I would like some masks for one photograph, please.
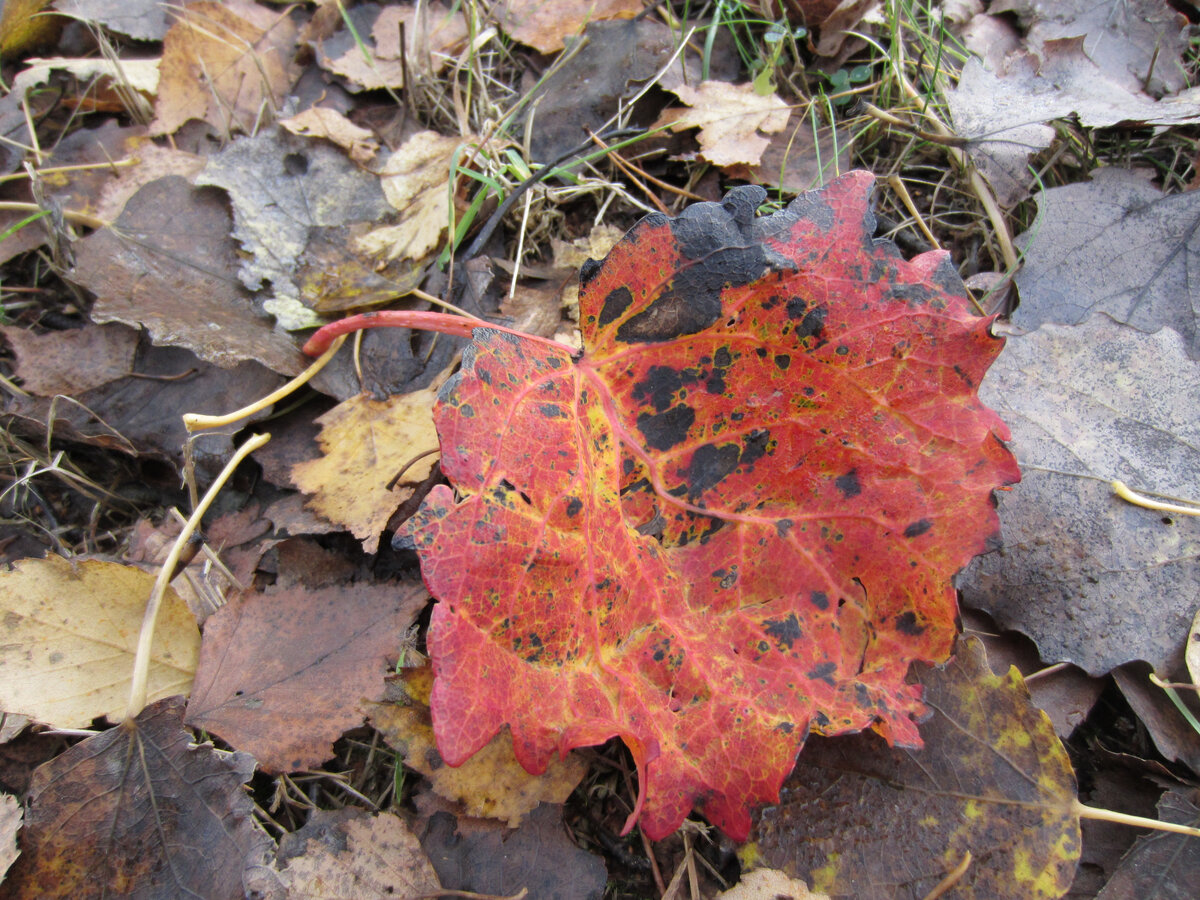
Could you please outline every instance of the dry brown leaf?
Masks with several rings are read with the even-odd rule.
[[[57,727],[87,727],[95,717],[106,716],[116,722],[125,712],[139,631],[155,576],[130,566],[96,560],[68,561],[52,554],[43,560],[27,559],[0,575],[0,606],[3,610],[0,644],[0,710],[21,713]],[[189,692],[198,660],[200,637],[195,622],[178,594],[168,589],[155,633],[147,696],[152,700]]]
[[[415,835],[399,817],[387,813],[371,816],[360,811],[348,812],[345,819],[317,832],[317,836],[308,838],[304,852],[292,858],[281,874],[281,880],[288,890],[287,897],[302,900],[373,900],[382,897],[411,898],[439,896],[441,889],[436,873]],[[316,816],[329,819],[329,814],[317,810]]]
[[[361,166],[369,163],[379,149],[379,144],[370,130],[357,126],[336,110],[325,107],[312,107],[296,115],[280,121],[281,126],[296,135],[326,139],[348,151],[350,158]]]
[[[18,856],[17,836],[21,826],[23,813],[21,805],[16,797],[7,794],[0,796],[0,881]]]
[[[16,375],[25,391],[43,397],[52,397],[59,394],[76,395],[126,376],[132,371],[138,342],[137,333],[120,325],[89,326],[83,328],[37,334],[25,328],[6,326],[0,328],[16,358]],[[68,367],[61,364],[64,358],[72,361]]]
[[[624,235],[624,230],[611,225],[603,224],[594,227],[588,236],[569,242],[551,239],[554,267],[569,270],[578,270],[588,259],[603,260],[612,248]],[[568,278],[561,291],[561,304],[571,319],[578,321],[578,305],[579,281],[577,277]]]
[[[697,88],[682,84],[672,91],[691,108],[686,110],[672,109],[663,113],[656,125],[668,125],[676,132],[695,127],[701,128],[698,138],[702,158],[715,165],[724,166],[740,164],[759,165],[770,142],[764,135],[780,132],[787,127],[790,112],[787,106],[777,95],[759,96],[751,83],[737,85],[716,81],[706,81]]]
[[[378,229],[358,241],[359,250],[372,255],[382,255],[389,260],[399,258],[420,259],[436,247],[450,222],[448,186],[451,160],[456,150],[464,143],[464,138],[442,136],[430,131],[423,131],[412,136],[387,159],[380,171],[382,189],[388,203],[404,216],[397,225]]]
[[[413,462],[393,491],[387,483],[420,453],[439,447],[431,414],[437,390],[425,389],[379,401],[364,393],[338,405],[317,420],[323,427],[319,438],[324,455],[316,460],[298,463],[292,470],[292,479],[303,492],[312,495],[306,506],[323,517],[350,530],[363,543],[367,553],[374,553],[387,522],[398,506],[412,494],[412,487],[428,476],[437,458],[434,454]]]
[[[415,5],[386,6],[381,12],[372,29],[376,55],[385,60],[397,60],[406,55],[409,65],[428,75],[435,75],[441,72],[452,59],[451,52],[462,48],[468,38],[469,30],[464,14],[458,3],[452,12],[443,3],[422,3]],[[402,51],[400,44],[402,32],[408,47]]]
[[[758,166],[731,166],[726,169],[728,176],[791,193],[798,193],[819,188],[832,178],[850,168],[850,135],[824,125],[814,134],[811,119],[793,111],[786,127],[769,138],[769,143]]]
[[[252,797],[242,787],[254,771],[254,760],[244,754],[216,751],[211,744],[196,745],[181,723],[182,697],[156,702],[124,726],[95,734],[39,767],[33,775],[28,797],[29,808],[21,839],[22,851],[0,890],[6,900],[85,900],[98,897],[241,898],[246,873],[262,866],[273,842],[254,822]]]
[[[420,584],[386,583],[341,584],[312,590],[299,586],[265,592],[244,591],[231,594],[229,601],[206,621],[198,668],[186,718],[187,724],[218,735],[236,748],[251,753],[263,769],[274,773],[314,767],[332,755],[331,745],[344,732],[363,723],[362,702],[382,699],[386,675],[401,638],[429,597]]]
[[[563,803],[586,774],[588,765],[581,755],[571,754],[564,759],[554,758],[543,775],[530,775],[516,760],[508,733],[498,734],[482,749],[460,766],[451,767],[444,764],[437,750],[428,704],[433,677],[431,667],[402,671],[404,689],[413,699],[412,704],[373,703],[366,706],[369,718],[390,746],[403,753],[405,764],[429,778],[435,793],[449,800],[462,803],[464,812],[470,816],[492,818],[504,821],[510,827],[518,827],[525,815],[542,803]]]
[[[26,67],[13,79],[12,90],[22,94],[26,91],[47,82],[54,70],[67,71],[82,81],[101,79],[123,83],[148,96],[152,96],[157,92],[159,81],[159,59],[137,60],[115,60],[95,58],[32,58],[26,61]]]
[[[578,35],[587,23],[602,20],[632,18],[643,10],[643,0],[502,0],[495,9],[501,28],[514,39],[545,54],[555,53],[565,47],[565,39]]]
[[[160,135],[173,133],[188,119],[203,119],[227,136],[237,131],[250,134],[275,118],[276,112],[299,72],[293,61],[297,28],[286,12],[275,12],[245,0],[203,0],[187,5],[164,39],[156,114],[150,133]]]

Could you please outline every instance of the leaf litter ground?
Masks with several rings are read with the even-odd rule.
[[[372,333],[312,382],[365,415],[310,474],[324,497],[305,510],[293,489],[318,448],[309,405],[272,420],[262,479],[237,478],[206,530],[207,544],[176,580],[170,633],[192,648],[203,622],[202,670],[222,675],[206,733],[187,730],[169,700],[49,763],[27,794],[30,769],[64,741],[12,714],[3,721],[4,786],[27,800],[25,831],[6,816],[5,841],[21,853],[0,894],[94,887],[69,875],[99,866],[106,886],[301,895],[334,878],[345,893],[430,893],[440,886],[498,894],[604,891],[603,851],[614,896],[710,895],[738,869],[695,820],[652,848],[616,836],[643,796],[643,834],[698,806],[729,830],[782,780],[806,727],[828,735],[869,725],[912,744],[916,685],[881,663],[897,647],[916,658],[942,658],[956,629],[948,580],[996,526],[985,501],[1004,458],[971,472],[965,457],[939,468],[952,419],[997,454],[1002,428],[968,407],[997,347],[930,255],[905,261],[874,244],[865,205],[835,228],[862,271],[808,280],[788,231],[820,246],[823,201],[749,222],[750,194],[678,216],[680,192],[711,201],[740,178],[802,192],[859,163],[900,177],[879,195],[883,225],[912,256],[941,239],[972,284],[1003,284],[1006,230],[1026,231],[1018,324],[1076,320],[1078,310],[1103,310],[1149,332],[1165,323],[1191,341],[1189,288],[1161,292],[1152,256],[1186,267],[1187,193],[1195,68],[1180,16],[1151,0],[1133,18],[1104,18],[1085,5],[995,4],[988,10],[889,3],[886,26],[858,20],[869,4],[803,5],[808,17],[785,24],[767,3],[725,4],[687,42],[670,6],[570,0],[552,22],[526,0],[481,8],[366,4],[284,12],[251,3],[196,3],[170,17],[157,5],[58,0],[58,9],[96,21],[89,61],[19,62],[32,29],[0,12],[7,95],[0,99],[1,162],[12,173],[26,145],[38,178],[1,183],[3,229],[55,209],[0,241],[14,378],[32,397],[8,391],[1,528],[7,558],[100,551],[107,559],[56,566],[55,627],[76,643],[41,642],[31,661],[71,678],[33,677],[22,707],[50,725],[79,724],[120,706],[123,683],[88,703],[88,669],[107,639],[86,622],[107,615],[130,657],[147,575],[130,564],[160,565],[177,527],[129,515],[195,501],[179,493],[177,473],[208,479],[229,455],[234,428],[188,440],[177,413],[230,409],[271,389],[300,366],[294,343],[263,311],[296,324],[421,288],[483,316],[503,308],[564,339],[582,307],[586,355],[481,330],[439,415],[443,422],[502,396],[476,379],[512,375],[553,398],[524,397],[517,417],[598,478],[582,492],[561,457],[524,459],[507,422],[481,437],[456,423],[455,434],[502,450],[491,468],[443,446],[455,493],[413,463],[420,450],[380,453],[372,410],[391,410],[453,363],[467,337]],[[1014,845],[1004,830],[1025,828],[1019,789],[972,768],[938,727],[949,697],[1011,696],[1012,714],[953,718],[981,746],[1058,747],[1020,692],[989,683],[972,649],[940,676],[915,667],[935,715],[919,731],[925,750],[888,749],[878,736],[814,737],[797,778],[864,742],[882,770],[935,757],[972,784],[964,828],[938,847],[934,826],[916,879],[895,875],[914,855],[871,846],[850,822],[820,836],[827,858],[772,851],[767,861],[832,895],[923,896],[927,888],[1060,897],[1075,867],[1074,896],[1119,895],[1149,868],[1170,889],[1189,880],[1148,841],[1088,837],[1075,865],[1072,812]],[[1200,740],[1136,662],[1106,681],[1072,670],[1046,672],[1034,684],[1074,751],[1082,791],[1152,814],[1158,791],[1141,777],[1160,753],[1187,777]],[[571,782],[515,774],[505,727],[470,771],[448,768],[441,752],[485,736],[415,736],[431,714],[386,673],[440,644],[447,672],[459,646],[516,679],[507,699],[451,691],[435,723],[461,709],[526,729],[513,748],[526,764],[616,733],[633,748],[574,752],[559,773],[590,769],[565,815],[557,804]],[[413,544],[432,535],[426,567],[454,559],[453,529],[475,511],[486,517],[458,556],[477,571],[502,525],[526,543],[511,569],[520,619],[501,628],[472,593],[425,627],[413,557],[380,540],[405,522]],[[975,367],[956,372],[947,355],[899,347],[889,321],[872,341],[830,337],[844,324],[819,305],[856,280],[874,286],[880,273],[901,284],[906,311],[957,298],[924,323],[971,323]],[[596,152],[588,167],[509,197],[500,240],[458,256],[449,288],[436,264],[444,235],[464,234],[531,171],[632,110],[637,123],[674,123],[676,133]],[[1112,653],[1069,587],[1031,603],[975,588],[977,602],[1054,654],[1060,635],[1100,677]],[[1120,568],[1150,572],[1162,547],[1182,573],[1188,528],[1170,515],[1140,509],[1120,541],[1071,558],[1071,582],[1101,586]],[[637,211],[662,210],[586,282],[578,307],[563,274],[528,254],[548,237],[587,235],[599,220],[629,227]],[[1117,472],[1156,472],[1134,486],[1176,495],[1184,488],[1152,441],[1135,441]],[[715,290],[703,264],[679,258],[689,229],[724,234],[713,253],[736,273]],[[53,837],[88,797],[93,814],[126,837],[112,846]],[[1161,675],[1182,680],[1183,606],[1152,635]],[[1104,185],[1130,186],[1110,217],[1090,216],[1074,268],[1058,261],[1079,213],[1102,207]],[[223,878],[203,880],[214,854],[179,855],[164,834],[209,847],[212,821],[225,821]],[[134,92],[113,89],[122,33],[164,44],[163,61],[121,58]],[[790,791],[778,808],[794,844],[815,843],[819,828]],[[642,249],[681,272],[658,304],[653,275],[625,279]],[[869,803],[876,831],[911,829],[918,802]],[[1055,539],[1011,530],[1025,484],[1001,499],[1007,553]],[[213,734],[261,756],[246,806],[247,759],[187,744]],[[961,401],[933,416],[910,391],[929,376]],[[576,711],[550,690],[560,667],[596,701]],[[562,638],[572,593],[596,627],[588,641]],[[1027,334],[1031,368],[1086,338],[1054,340]],[[1135,368],[1155,385],[1188,360],[1155,353]],[[466,808],[504,810],[509,831],[443,799],[487,784]],[[997,408],[1036,409],[1010,366]],[[118,773],[74,764],[85,750],[103,765],[137,749],[144,764]],[[172,779],[202,757],[220,797]],[[588,540],[622,559],[607,586],[585,553]],[[991,543],[979,567],[1006,586],[1017,577]],[[1178,781],[1161,815],[1185,821],[1195,801]],[[562,54],[551,71],[517,51],[509,37]],[[1150,655],[1130,612],[1120,658]],[[966,146],[939,144],[943,96]],[[1092,477],[1096,513],[1066,517],[1106,521],[1116,503]],[[697,746],[707,762],[673,782],[663,775]],[[1066,399],[1081,433],[1105,433],[1103,420]],[[1020,642],[1012,633],[987,636],[993,667]],[[772,277],[805,302],[765,309]],[[767,736],[736,757],[737,717]],[[978,517],[934,515],[956,490]],[[537,376],[505,364],[523,357],[562,365]],[[957,40],[983,58],[957,80]],[[263,639],[225,625],[255,610]],[[131,824],[149,809],[166,825],[158,837]],[[1023,460],[1039,446],[1014,423],[1015,450]],[[991,182],[945,170],[970,157]],[[346,670],[335,646],[370,647]],[[1137,608],[1153,609],[1157,589],[1143,578]],[[851,30],[869,34],[889,56],[856,46]],[[866,516],[813,514],[833,500]],[[904,432],[920,466],[886,441]],[[16,628],[7,644],[18,657],[32,646]],[[804,378],[822,399],[792,403]],[[373,598],[365,618],[338,598]],[[62,271],[100,296],[62,289]],[[382,812],[309,813],[359,803]],[[810,64],[842,51],[846,69]],[[1097,158],[1129,167],[1090,175]],[[880,575],[913,559],[920,574]],[[117,559],[124,579],[94,577]],[[1014,122],[1011,97],[1034,97]],[[828,373],[857,371],[850,391]],[[1137,394],[1117,371],[1114,395]],[[1111,346],[1137,343],[1118,325]],[[1114,257],[1121,277],[1096,280]],[[106,168],[59,173],[71,162]],[[255,647],[280,646],[258,665]]]

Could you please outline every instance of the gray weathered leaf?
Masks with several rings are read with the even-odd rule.
[[[1150,336],[1095,315],[1078,327],[1048,326],[1011,340],[982,383],[979,396],[1010,425],[1023,481],[998,497],[1003,547],[975,559],[959,578],[966,602],[991,612],[1002,627],[1020,630],[1036,640],[1044,659],[1071,661],[1096,675],[1125,662],[1143,658],[1162,673],[1179,656],[1192,618],[1194,598],[1200,594],[1200,519],[1166,514],[1128,504],[1112,493],[1110,479],[1120,479],[1137,490],[1200,498],[1200,421],[1195,414],[1200,388],[1200,368],[1187,358],[1180,336],[1167,328]]]

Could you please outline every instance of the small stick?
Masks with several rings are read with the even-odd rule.
[[[484,327],[575,354],[576,349],[560,342],[528,334],[508,327],[459,316],[427,311],[401,310],[392,310],[364,313],[348,317],[326,325],[313,334],[302,349],[306,355],[315,356],[325,353],[334,339],[342,335],[369,328],[382,327],[402,327],[436,332],[459,337],[470,338],[475,328]]]

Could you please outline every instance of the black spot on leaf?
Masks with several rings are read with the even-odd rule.
[[[850,499],[861,494],[862,489],[858,478],[856,469],[852,469],[847,473],[835,479],[835,485],[842,494],[845,499]]]
[[[918,623],[915,613],[911,611],[907,611],[895,617],[896,630],[905,635],[910,636],[917,636],[921,634],[926,630],[926,626]]]
[[[695,413],[691,407],[680,404],[660,413],[638,415],[637,425],[649,447],[656,450],[665,451],[683,442],[695,420]]]
[[[824,592],[818,591],[813,591],[810,596],[810,601],[814,606],[823,611],[827,609],[829,605],[828,595]]]
[[[796,615],[792,613],[785,618],[780,620],[769,619],[763,622],[766,633],[775,639],[781,648],[790,650],[794,642],[802,637],[802,631]]]
[[[789,368],[791,360],[791,356],[784,354],[778,354],[774,356],[774,363],[779,370],[785,371]]]
[[[905,538],[914,538],[928,532],[932,526],[932,522],[927,519],[921,519],[908,525],[903,532]]]
[[[683,377],[678,370],[663,366],[651,366],[644,381],[637,382],[633,387],[632,392],[633,398],[643,404],[648,400],[658,413],[665,411],[675,403],[675,395],[683,386]]]
[[[605,326],[616,320],[629,308],[633,300],[632,294],[627,287],[621,286],[610,292],[605,299],[598,320],[599,325]]]
[[[566,510],[568,517],[572,518],[580,512],[583,506],[582,500],[576,497],[568,498]]]
[[[725,444],[721,445],[705,444],[698,448],[694,453],[687,472],[688,498],[693,502],[719,483],[736,468],[740,457],[740,448],[734,444]]]

